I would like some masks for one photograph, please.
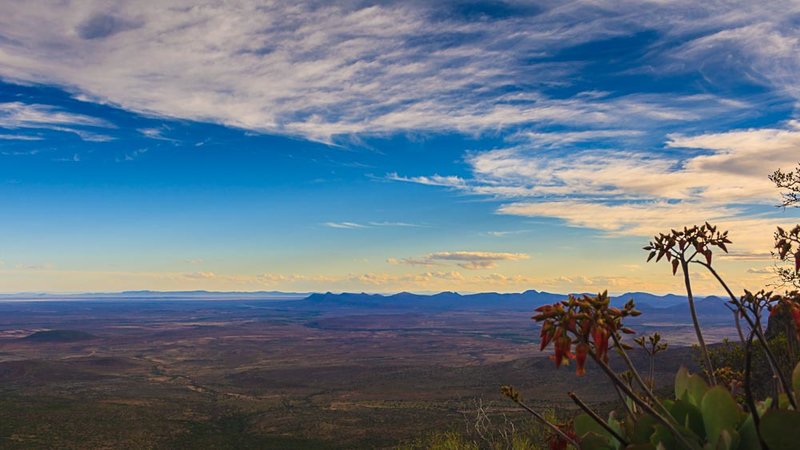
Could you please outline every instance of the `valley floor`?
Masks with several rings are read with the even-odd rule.
[[[499,385],[512,384],[520,390],[534,407],[571,409],[566,391],[573,390],[592,403],[614,402],[612,392],[595,376],[576,378],[569,368],[556,372],[551,361],[534,347],[537,334],[526,311],[434,311],[339,308],[322,308],[298,302],[234,301],[115,303],[115,301],[70,303],[60,302],[0,303],[0,446],[6,448],[317,448],[390,447],[434,430],[462,429],[472,421],[478,401],[492,412],[521,422],[528,419],[500,396]],[[668,384],[677,365],[691,363],[690,348],[669,351],[659,365],[659,379]],[[676,342],[692,342],[685,326],[654,324]],[[23,338],[42,330],[68,330],[34,339]],[[709,333],[718,337],[732,331],[711,325]]]

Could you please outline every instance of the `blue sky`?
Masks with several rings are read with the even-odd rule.
[[[4,6],[0,34],[0,292],[153,289],[395,291],[644,290],[663,293],[680,289],[665,267],[643,265],[641,246],[657,231],[710,219],[732,229],[735,253],[720,263],[739,285],[757,288],[769,280],[771,230],[778,224],[795,223],[798,214],[774,208],[779,196],[765,175],[800,162],[800,122],[795,121],[800,82],[800,6],[791,2],[575,2],[269,2],[242,1],[219,5],[190,2],[26,2]],[[700,279],[701,290],[714,291],[713,283]]]

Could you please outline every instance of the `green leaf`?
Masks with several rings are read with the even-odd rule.
[[[654,427],[657,422],[654,417],[645,414],[635,419],[635,421],[632,432],[630,436],[631,443],[636,444],[650,443],[650,438],[654,432]]]
[[[702,377],[696,374],[694,374],[689,376],[688,381],[687,392],[690,403],[699,407],[703,398],[709,389],[708,385]]]
[[[581,439],[589,433],[593,433],[605,439],[610,444],[614,439],[612,435],[607,431],[590,416],[588,414],[582,413],[574,418],[574,428],[575,432]]]
[[[795,367],[792,373],[792,384],[794,392],[796,397],[800,397],[800,362]]]
[[[781,409],[789,409],[790,404],[789,399],[786,393],[780,393],[778,396],[778,408]]]
[[[748,414],[747,417],[739,429],[740,441],[739,448],[744,450],[747,449],[756,449],[760,448],[760,443],[752,414]]]
[[[758,413],[759,417],[761,417],[769,410],[772,405],[773,400],[770,396],[764,400],[756,403],[756,409]]]
[[[722,436],[723,430],[735,430],[741,422],[743,414],[735,400],[729,392],[723,386],[716,386],[708,390],[702,400],[701,408],[707,439],[712,448],[716,448],[717,442]]]
[[[610,411],[607,423],[618,435],[623,436],[626,434],[623,429],[623,425],[616,417],[614,411]],[[618,448],[622,447],[620,443],[614,438],[612,442]]]
[[[676,375],[674,384],[675,392],[675,399],[681,399],[686,391],[688,387],[689,374],[688,370],[685,366],[681,366]]]
[[[672,416],[677,422],[693,432],[699,438],[705,438],[705,428],[702,415],[699,409],[685,400],[678,400],[669,403],[663,402]]]
[[[800,442],[800,412],[787,410],[770,410],[761,418],[760,429],[761,435],[770,450],[792,450],[797,448],[798,442]]]
[[[615,450],[615,446],[608,442],[606,437],[599,435],[593,432],[588,432],[587,434],[580,438],[580,450]]]
[[[654,432],[651,436],[650,441],[656,448],[661,449],[668,450],[677,449],[675,439],[671,432],[666,428],[659,424],[654,426]]]
[[[732,429],[723,429],[721,432],[716,444],[716,450],[735,450],[739,448],[740,438],[739,433]]]

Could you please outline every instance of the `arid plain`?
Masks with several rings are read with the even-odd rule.
[[[440,308],[380,301],[365,306],[333,296],[315,300],[113,300],[0,302],[0,443],[7,448],[55,447],[62,448],[277,448],[392,447],[430,431],[468,428],[479,404],[493,416],[524,423],[528,419],[499,395],[499,386],[513,383],[533,405],[551,408],[572,408],[566,391],[573,390],[596,405],[614,400],[596,377],[577,378],[566,369],[556,372],[551,361],[536,350],[537,332],[529,317],[535,305],[488,308],[452,305]],[[660,329],[675,346],[657,366],[665,381],[680,363],[691,363],[690,349],[679,345],[692,341],[690,324],[676,324],[665,308],[642,316],[638,329]],[[720,338],[732,330],[716,323],[730,320],[711,313],[704,316],[711,337]]]

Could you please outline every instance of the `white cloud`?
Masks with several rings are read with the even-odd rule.
[[[422,266],[436,266],[442,264],[427,257],[417,258],[411,258],[388,258],[387,261],[389,264],[396,265],[405,264],[403,265]]]
[[[542,132],[530,131],[519,133],[513,137],[528,140],[532,145],[549,146],[553,146],[569,144],[580,142],[596,142],[601,140],[636,137],[645,134],[640,130],[610,130],[593,130],[558,132]]]
[[[706,66],[704,72],[713,82],[732,73],[746,76],[749,80],[781,90],[796,99],[800,99],[800,83],[797,79],[797,74],[800,70],[800,60],[797,56],[800,51],[800,35],[793,17],[797,14],[798,3],[794,2],[770,2],[761,14],[741,20],[733,26],[700,36],[679,47],[671,55],[677,61],[686,60],[695,61],[704,60]],[[786,8],[782,13],[779,8]]]
[[[199,271],[201,272],[197,272],[187,273],[183,275],[187,278],[194,279],[204,279],[211,280],[209,279],[214,279],[218,276],[213,272],[203,271]]]
[[[177,140],[167,137],[164,134],[165,130],[162,128],[143,128],[136,130],[143,135],[151,139],[160,140],[171,142],[177,142]]]
[[[671,122],[679,123],[741,109],[747,105],[708,95],[694,96],[647,94],[619,96],[593,91],[559,99],[542,94],[543,86],[563,86],[582,69],[581,61],[554,61],[551,56],[580,44],[647,31],[659,36],[642,68],[690,72],[706,68],[710,61],[703,49],[721,42],[743,61],[766,69],[770,62],[781,62],[781,70],[765,79],[780,86],[796,83],[796,31],[789,18],[800,6],[793,3],[772,2],[764,5],[745,2],[700,4],[686,0],[673,2],[583,1],[537,6],[538,11],[474,20],[462,16],[451,3],[389,2],[368,6],[355,2],[265,2],[242,0],[220,4],[174,0],[159,2],[49,2],[39,0],[5,5],[0,22],[0,76],[10,80],[59,84],[81,96],[145,113],[220,123],[253,130],[296,135],[327,141],[340,134],[385,133],[408,130],[484,132],[525,124],[553,124],[637,128]],[[520,90],[509,92],[508,86],[519,86]],[[578,134],[564,139],[585,139]]]
[[[388,227],[411,228],[420,227],[421,225],[406,222],[384,221],[372,221],[365,224],[346,221],[344,222],[326,222],[321,225],[331,228],[344,229],[356,229],[375,228]]]
[[[766,259],[774,226],[786,224],[796,219],[769,215],[753,215],[753,206],[770,207],[778,202],[778,192],[766,176],[777,169],[792,169],[800,160],[800,128],[797,122],[791,121],[780,127],[738,130],[689,136],[669,135],[665,149],[659,152],[631,150],[597,149],[566,151],[551,151],[525,145],[468,154],[467,161],[472,169],[472,178],[458,178],[458,183],[432,183],[425,177],[405,178],[395,174],[392,179],[451,187],[470,194],[491,196],[502,202],[497,211],[502,214],[561,219],[571,226],[600,230],[610,235],[648,236],[670,228],[711,221],[731,229],[737,244],[733,258]]]
[[[342,229],[359,229],[366,228],[368,226],[352,222],[326,222],[321,225],[331,228]]]
[[[91,142],[104,142],[114,139],[109,136],[84,129],[86,127],[114,128],[114,125],[107,121],[94,117],[64,111],[48,105],[23,103],[19,102],[0,103],[0,128],[13,129],[44,129],[75,134],[83,140]],[[42,138],[30,136],[13,135],[14,139],[37,140]]]
[[[0,140],[11,140],[32,141],[36,141],[44,139],[39,136],[24,135],[18,134],[0,134]]]
[[[434,252],[419,258],[400,258],[402,259],[390,258],[386,261],[392,264],[400,264],[430,266],[440,265],[444,262],[454,262],[460,267],[470,270],[492,269],[497,267],[497,262],[502,261],[519,261],[529,259],[529,255],[522,253],[492,252],[476,251],[452,251],[450,252]]]
[[[369,223],[369,225],[377,227],[402,227],[400,228],[409,227],[420,227],[421,225],[405,222],[400,222],[384,221],[378,222],[374,221]]]
[[[105,120],[80,114],[63,111],[48,105],[36,104],[31,104],[19,102],[6,102],[0,104],[0,127],[12,129],[21,128],[45,128],[60,125],[86,126],[111,128],[113,125]]]
[[[467,187],[467,182],[463,179],[456,176],[441,176],[437,174],[430,176],[404,177],[395,173],[391,173],[386,176],[387,180],[395,181],[415,183],[433,186],[438,186],[458,188],[463,188]]]

